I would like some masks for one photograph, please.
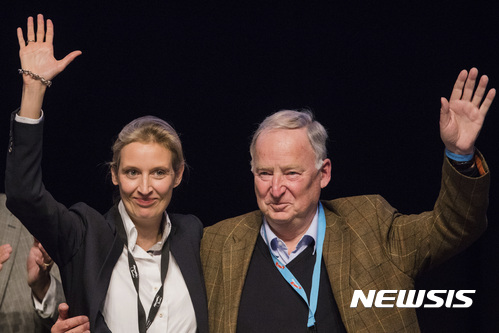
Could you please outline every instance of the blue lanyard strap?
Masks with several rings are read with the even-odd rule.
[[[281,263],[271,250],[270,242],[269,242],[265,228],[263,228],[265,237],[269,248],[270,254],[274,262],[276,267],[283,277],[302,298],[306,303],[309,309],[309,313],[307,326],[312,328],[315,324],[315,315],[317,308],[321,266],[322,260],[322,252],[325,235],[326,223],[324,211],[321,203],[319,203],[318,226],[316,249],[316,259],[312,279],[312,285],[310,295],[310,303],[303,288],[299,282],[285,265]]]

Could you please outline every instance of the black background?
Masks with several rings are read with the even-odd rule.
[[[476,66],[482,74],[490,75],[490,87],[499,87],[499,24],[493,2],[467,1],[412,2],[262,1],[241,2],[191,1],[50,2],[5,1],[0,16],[1,42],[0,93],[4,115],[0,123],[0,155],[5,156],[8,139],[9,113],[19,106],[22,82],[17,70],[19,66],[16,27],[25,27],[26,17],[40,12],[53,20],[55,27],[55,52],[57,59],[78,48],[84,53],[55,79],[44,101],[46,120],[43,170],[46,188],[66,206],[82,200],[104,213],[110,207],[113,190],[105,163],[110,160],[110,146],[120,129],[132,119],[149,113],[170,121],[180,133],[190,171],[175,194],[169,209],[176,212],[196,214],[207,225],[257,208],[249,165],[248,147],[251,134],[265,116],[280,109],[310,107],[330,134],[329,155],[333,162],[332,181],[322,194],[324,199],[353,195],[379,193],[403,213],[416,213],[431,209],[438,193],[444,146],[439,138],[438,121],[441,96],[449,97],[452,86],[460,70]],[[498,283],[499,252],[496,248],[499,212],[495,174],[499,160],[497,152],[499,109],[495,101],[476,145],[486,157],[493,177],[489,213],[489,229],[472,247],[421,278],[416,286],[422,289],[477,289],[472,307],[467,309],[418,309],[423,332],[493,332],[499,330]],[[2,191],[5,161],[2,157],[0,164]]]

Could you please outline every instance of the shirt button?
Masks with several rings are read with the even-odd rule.
[[[159,315],[160,318],[163,318],[163,314],[161,312]]]

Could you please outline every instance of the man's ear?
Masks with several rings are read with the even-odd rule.
[[[331,179],[331,171],[332,167],[331,160],[329,159],[325,159],[320,170],[321,178],[320,185],[321,183],[321,188],[325,188],[327,186]]]

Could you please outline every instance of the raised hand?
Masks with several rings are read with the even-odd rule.
[[[73,51],[61,60],[54,59],[53,49],[54,27],[52,22],[49,18],[46,23],[46,31],[43,14],[37,15],[37,29],[35,35],[34,21],[33,17],[29,17],[27,23],[27,40],[24,39],[22,28],[17,28],[17,35],[20,48],[19,54],[21,62],[21,68],[32,72],[42,77],[47,80],[51,80],[58,74],[64,70],[75,58],[81,54],[81,51]],[[25,84],[33,83],[34,80],[29,75],[23,75]]]
[[[90,327],[89,320],[87,316],[80,316],[68,318],[69,306],[65,303],[61,303],[59,306],[59,315],[58,319],[54,325],[51,330],[52,333],[61,333],[65,332],[80,333],[85,333],[90,332]]]
[[[9,259],[10,255],[12,252],[12,248],[10,244],[5,244],[0,246],[0,272],[2,269],[4,261],[5,262]]]
[[[39,14],[37,17],[37,27],[36,36],[34,25],[33,18],[29,17],[27,23],[27,40],[24,39],[22,28],[17,28],[17,35],[20,48],[19,54],[21,63],[21,69],[32,73],[46,80],[51,80],[58,74],[64,70],[68,64],[81,54],[81,51],[73,51],[61,60],[55,60],[53,53],[53,46],[54,28],[51,20],[47,20],[46,25],[46,31],[43,15]],[[47,86],[39,79],[35,76],[23,74],[23,89],[19,116],[35,119],[39,119],[44,96]]]
[[[484,99],[484,97],[489,78],[484,74],[480,79],[476,91],[474,91],[476,80],[478,76],[478,69],[472,68],[469,73],[465,70],[461,71],[454,85],[449,101],[442,96],[441,101],[440,124],[440,131],[441,137],[447,149],[453,153],[463,155],[473,154],[475,142],[482,127],[486,115],[491,105],[496,93],[496,89],[490,89]]]
[[[41,244],[35,239],[27,259],[28,283],[34,294],[40,302],[44,297],[50,286],[50,281],[51,281],[49,273],[52,267],[54,262],[46,252]]]

